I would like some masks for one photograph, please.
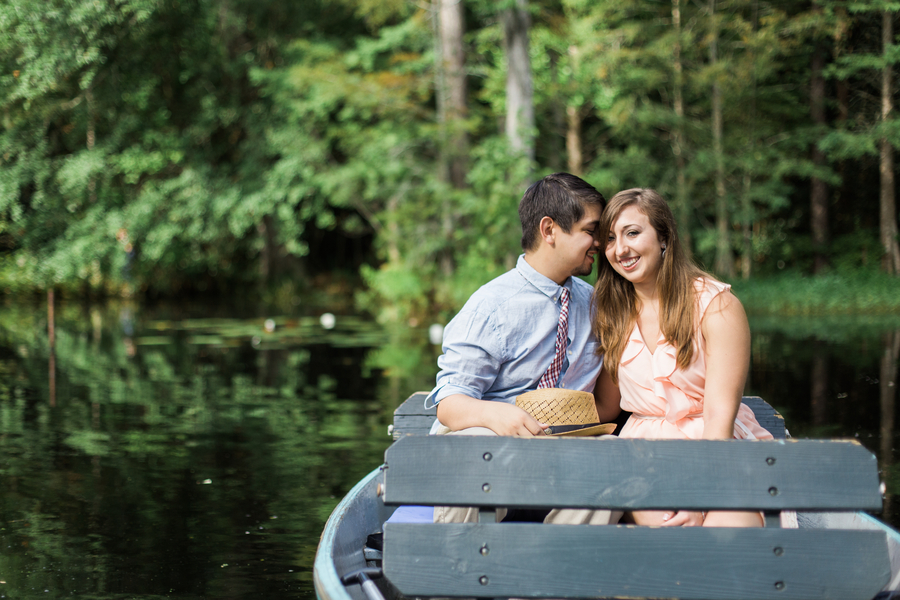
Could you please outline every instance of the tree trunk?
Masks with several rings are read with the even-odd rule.
[[[583,161],[581,131],[582,116],[579,108],[570,104],[567,108],[567,130],[566,141],[568,172],[579,177],[583,174]]]
[[[752,186],[752,174],[749,169],[744,171],[743,186],[743,192],[741,198],[741,209],[742,215],[741,219],[742,235],[742,240],[743,244],[741,262],[741,273],[742,279],[747,280],[752,276],[753,242],[752,217],[753,207],[750,194]]]
[[[682,47],[681,0],[672,0],[672,13],[673,27],[675,31],[675,41],[673,49],[673,67],[674,75],[673,108],[677,121],[673,134],[673,152],[676,164],[676,193],[675,204],[679,234],[682,239],[682,246],[688,257],[692,256],[692,244],[690,230],[691,216],[690,205],[687,192],[686,175],[686,162],[684,154],[685,137],[684,132],[684,104],[683,97],[684,79],[681,53]]]
[[[730,226],[725,184],[725,173],[723,143],[723,119],[722,96],[721,88],[718,81],[718,75],[715,71],[717,59],[718,25],[716,19],[716,0],[709,0],[711,31],[709,52],[710,64],[714,71],[714,79],[712,93],[712,117],[713,149],[715,164],[715,195],[716,245],[715,272],[725,277],[734,277],[734,269],[730,238]]]
[[[437,46],[435,54],[435,84],[440,140],[439,178],[458,190],[466,187],[468,143],[465,121],[467,114],[467,91],[463,41],[464,27],[464,5],[462,0],[435,0],[433,5],[435,18],[435,42]],[[446,245],[440,252],[439,262],[441,271],[445,277],[449,277],[455,269],[452,245],[452,237],[456,224],[453,201],[443,202],[441,230]]]
[[[814,256],[813,273],[820,273],[827,264],[826,252],[829,238],[828,219],[828,191],[826,183],[818,177],[813,176],[811,183],[810,202],[812,239]],[[825,55],[824,50],[821,46],[817,46],[813,54],[811,68],[810,103],[811,116],[814,124],[820,127],[826,126],[825,103],[825,81],[823,73],[825,65]],[[815,143],[812,149],[812,158],[814,166],[819,167],[825,164],[825,156]]]
[[[91,88],[88,88],[85,93],[87,116],[86,147],[88,151],[92,151],[95,145],[96,129],[96,113],[94,99]],[[88,195],[90,204],[95,204],[97,199],[96,184],[96,175],[91,174],[88,183]]]
[[[505,131],[511,147],[515,151],[525,155],[532,162],[535,157],[534,138],[534,126],[533,86],[529,55],[529,42],[530,16],[527,10],[527,0],[515,0],[515,5],[503,10],[501,16],[504,35],[504,49],[507,60],[506,105],[507,110]]]
[[[553,93],[552,110],[554,130],[554,134],[552,138],[554,143],[553,156],[548,158],[550,162],[548,166],[555,171],[563,171],[567,169],[568,159],[567,147],[568,143],[567,103],[565,99],[568,95],[559,85]],[[550,74],[550,81],[560,82],[559,67],[559,61],[560,55],[550,50],[548,54]]]
[[[439,21],[440,42],[441,48],[439,69],[442,73],[438,101],[442,118],[441,125],[445,134],[444,147],[447,164],[449,182],[458,190],[466,186],[468,138],[465,126],[465,120],[467,116],[467,86],[464,59],[464,5],[462,0],[440,0]]]
[[[753,232],[752,228],[753,206],[751,194],[755,164],[750,160],[750,164],[744,167],[743,180],[743,188],[741,198],[741,223],[742,233],[741,274],[744,280],[750,279],[752,272],[753,246]],[[757,100],[757,80],[754,72],[752,79],[749,124],[749,140],[748,147],[751,155],[756,153],[757,140],[756,136]],[[758,30],[759,20],[759,5],[758,0],[752,0],[752,28],[755,35]]]
[[[274,223],[271,215],[264,215],[257,225],[257,231],[263,242],[259,257],[259,269],[260,285],[263,291],[270,281],[272,273],[274,245]]]
[[[56,407],[56,381],[55,348],[55,312],[54,289],[50,287],[47,293],[48,317],[48,341],[49,349],[48,372],[48,380],[49,402],[51,407]]]
[[[581,130],[582,120],[582,111],[580,106],[571,103],[567,105],[566,112],[567,119],[566,142],[568,172],[580,177],[583,173],[583,160]],[[572,73],[578,73],[579,54],[577,46],[570,46],[569,51],[569,55],[572,65]]]
[[[893,165],[893,149],[887,137],[880,139],[880,237],[884,252],[882,260],[882,269],[889,274],[896,275],[900,274],[900,246],[897,239],[898,231],[896,219],[894,170]],[[882,123],[886,124],[892,117],[892,66],[889,61],[888,51],[893,41],[892,13],[884,10],[882,33],[883,53],[886,63],[882,70]]]

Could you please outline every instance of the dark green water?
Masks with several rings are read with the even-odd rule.
[[[224,309],[210,317],[210,308],[58,305],[53,353],[48,343],[46,305],[5,304],[0,315],[0,598],[313,598],[312,563],[323,524],[340,498],[356,481],[378,465],[390,439],[385,432],[393,409],[412,392],[432,386],[437,350],[428,343],[426,326],[386,330],[361,318],[338,314],[333,329],[323,328],[319,309],[298,307],[293,315],[246,314]],[[762,395],[784,413],[794,437],[854,437],[879,456],[888,486],[886,519],[897,525],[892,499],[899,486],[889,467],[895,462],[894,400],[883,373],[898,371],[896,354],[882,366],[900,323],[845,319],[823,326],[821,321],[754,320],[754,359],[748,392]]]

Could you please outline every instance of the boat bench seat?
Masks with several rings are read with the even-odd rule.
[[[436,416],[436,406],[426,400],[429,392],[415,392],[394,411],[392,424],[388,427],[388,433],[395,440],[407,435],[428,435]],[[772,434],[776,439],[783,439],[787,436],[783,418],[775,409],[758,396],[744,396],[741,401],[753,411],[758,422]],[[624,423],[630,413],[623,412],[617,422]]]
[[[881,511],[882,500],[875,456],[854,441],[706,441],[570,438],[534,438],[402,435],[386,452],[381,494],[385,505],[478,506],[479,523],[451,524],[387,522],[384,527],[383,571],[388,581],[407,597],[534,598],[689,598],[697,600],[802,599],[870,600],[887,584],[891,570],[884,531],[780,528],[779,511]],[[766,516],[766,528],[673,528],[624,525],[548,525],[540,523],[495,523],[496,508],[535,508],[734,510],[762,511]]]

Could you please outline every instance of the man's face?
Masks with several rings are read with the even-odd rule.
[[[559,253],[559,263],[570,275],[579,276],[590,275],[592,270],[595,258],[599,251],[600,243],[598,232],[598,228],[601,211],[600,207],[596,205],[585,206],[585,213],[580,221],[575,223],[568,233],[559,228],[556,239],[556,246]]]

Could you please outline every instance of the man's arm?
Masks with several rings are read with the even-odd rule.
[[[463,394],[453,394],[441,400],[437,407],[437,416],[441,423],[455,431],[471,427],[487,427],[499,435],[528,437],[541,434],[548,426],[537,421],[528,413],[514,405],[505,402],[480,400]]]

